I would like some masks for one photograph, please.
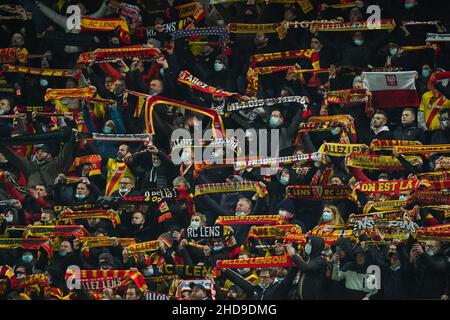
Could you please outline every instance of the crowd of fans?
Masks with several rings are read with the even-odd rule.
[[[317,152],[323,143],[341,143],[344,129],[337,127],[330,131],[302,131],[310,117],[323,115],[324,103],[329,91],[363,88],[362,71],[416,71],[415,85],[420,104],[386,109],[359,103],[327,104],[327,115],[352,115],[357,135],[347,134],[347,143],[371,145],[375,140],[419,141],[422,145],[450,145],[450,92],[445,79],[438,81],[434,74],[450,69],[450,56],[448,42],[426,43],[427,33],[445,33],[449,26],[445,2],[421,0],[375,1],[316,0],[280,3],[258,1],[183,1],[171,0],[127,1],[128,7],[120,1],[53,1],[9,0],[8,5],[19,6],[16,19],[1,19],[11,14],[0,6],[0,48],[27,48],[29,59],[11,64],[44,69],[71,69],[74,75],[68,77],[1,71],[0,88],[14,88],[0,92],[0,296],[4,299],[122,299],[133,300],[159,298],[193,300],[214,299],[239,300],[312,299],[448,299],[450,269],[448,235],[424,238],[390,237],[379,230],[357,236],[344,234],[329,242],[323,231],[346,230],[354,215],[367,214],[365,207],[395,200],[406,201],[397,211],[415,214],[407,216],[417,229],[448,224],[449,207],[438,198],[435,206],[422,206],[410,201],[417,190],[380,194],[357,191],[360,182],[419,179],[425,173],[448,173],[435,162],[446,160],[446,153],[423,154],[413,161],[392,149],[373,153],[394,156],[403,167],[399,170],[372,170],[347,166],[347,157],[327,155],[322,160],[282,164],[273,176],[261,175],[261,168],[238,170],[231,165],[213,165],[199,170],[194,161],[194,147],[184,148],[180,164],[173,161],[174,144],[170,134],[179,127],[193,133],[196,128],[211,129],[211,120],[203,113],[174,106],[166,101],[153,109],[153,134],[148,141],[100,140],[94,135],[147,134],[146,109],[136,110],[142,100],[134,92],[175,100],[216,111],[226,129],[280,129],[280,156]],[[289,28],[282,39],[275,33],[230,33],[230,43],[224,44],[213,35],[173,39],[165,26],[175,21],[178,28],[198,28],[239,23],[255,24],[321,20],[365,21],[370,15],[365,12],[369,5],[379,5],[382,19],[395,19],[395,29],[323,32],[316,25],[306,28]],[[328,72],[297,74],[291,70],[260,76],[257,99],[306,95],[305,103],[292,102],[228,112],[229,103],[254,99],[246,93],[247,75],[252,55],[312,48],[320,57],[320,68]],[[297,225],[305,236],[304,242],[288,242],[282,237],[248,238],[251,225],[230,225],[221,229],[228,237],[188,238],[188,229],[215,226],[219,216],[279,215],[291,225]],[[80,6],[82,15],[94,18],[122,18],[127,22],[131,44],[124,43],[118,30],[73,32],[68,29],[66,9],[71,3]],[[144,45],[162,53],[153,60],[128,57],[77,64],[80,54],[102,48],[122,48],[131,45]],[[121,270],[129,273],[97,275],[90,278],[121,277],[122,283],[89,289],[83,281],[81,287],[70,288],[66,271],[77,265],[83,275],[86,270]],[[312,199],[289,196],[288,186],[350,186],[353,192],[347,199]],[[92,87],[96,88],[95,98],[112,100],[111,104],[70,97],[46,100],[47,89]],[[271,256],[289,257],[289,266],[266,265],[235,268],[221,267],[218,261]],[[252,191],[197,193],[196,186],[220,183],[237,184],[252,181],[267,192]],[[119,199],[145,196],[158,189],[185,192],[189,195],[123,206]],[[235,94],[228,96],[202,92],[177,80],[183,69],[213,87]],[[83,234],[27,233],[31,226],[56,226],[81,225]],[[180,18],[177,6],[194,2],[200,4],[201,17]],[[62,219],[65,212],[88,212],[107,210],[106,217]],[[158,241],[156,248],[131,253],[124,237],[138,243]],[[108,245],[88,247],[82,237],[108,238]],[[164,266],[182,265],[184,272],[169,274]],[[298,70],[312,68],[305,59],[295,59]],[[156,26],[151,36],[139,34],[139,27]],[[19,240],[46,239],[36,247]],[[441,21],[437,24],[404,24],[408,21]],[[64,42],[64,36],[81,35],[82,40]],[[196,269],[208,271],[194,277],[184,274]],[[30,106],[53,107],[51,112],[42,112]],[[276,61],[270,65],[282,66],[293,62]],[[138,18],[122,8],[134,8]],[[445,177],[440,192],[448,192]],[[419,50],[407,50],[413,46],[425,46]],[[305,1],[313,7],[304,11]],[[380,271],[372,274],[369,265]],[[109,217],[119,216],[118,224]],[[332,7],[348,3],[349,7]]]

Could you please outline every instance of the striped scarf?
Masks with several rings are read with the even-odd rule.
[[[401,140],[383,140],[373,139],[370,145],[370,149],[374,151],[387,150],[393,150],[397,146],[402,146],[421,145],[421,142],[417,141]]]
[[[270,224],[268,225],[286,224],[286,218],[279,215],[248,215],[246,216],[220,216],[216,219],[215,224],[218,225],[250,225],[248,224],[257,225],[265,225]]]
[[[404,167],[397,158],[393,156],[379,155],[366,154],[358,153],[352,153],[346,157],[346,162],[348,167],[352,167],[364,169],[386,171],[403,171]],[[412,156],[404,158],[409,162],[421,161],[421,157]]]
[[[119,37],[122,42],[129,45],[131,41],[129,33],[129,29],[126,21],[119,18],[110,18],[112,19],[104,18],[96,18],[82,17],[81,22],[81,31],[113,31],[119,27]]]
[[[185,70],[180,72],[177,79],[178,82],[185,84],[192,88],[202,92],[208,93],[214,96],[229,97],[235,97],[240,98],[241,94],[228,92],[221,89],[218,89],[203,82]]]
[[[117,212],[112,210],[108,210],[92,209],[94,210],[71,211],[64,211],[60,213],[59,219],[60,221],[80,219],[106,219],[110,220],[113,226],[114,227],[118,226],[121,222],[120,218]]]
[[[130,46],[132,47],[114,48],[101,48],[94,51],[90,52],[81,53],[78,59],[77,64],[86,64],[93,61],[100,62],[105,62],[113,60],[121,59],[125,59],[138,58],[142,60],[152,60],[157,58],[161,56],[161,51],[156,48],[150,48],[142,46]]]
[[[29,54],[26,48],[0,48],[0,63],[16,63],[14,62],[18,61],[21,63],[26,63],[28,59],[29,55]]]
[[[344,200],[349,198],[353,190],[348,186],[344,186],[334,185],[326,186],[304,185],[291,185],[287,187],[286,193],[288,198],[302,199],[319,201],[326,200],[335,200],[339,199]]]
[[[48,88],[44,98],[45,101],[52,100],[59,100],[63,98],[81,98],[79,99],[88,98],[92,98],[96,92],[96,88],[92,86],[88,86],[90,87],[81,88],[61,89],[54,89]]]
[[[219,40],[222,44],[222,50],[224,51],[229,49],[228,44],[230,41],[230,37],[228,31],[226,27],[215,26],[213,27],[207,27],[197,28],[186,30],[177,30],[171,34],[173,40],[177,40],[177,39],[195,36],[219,36]]]
[[[73,71],[69,69],[52,69],[36,68],[23,66],[19,66],[11,65],[8,64],[4,66],[4,71],[8,73],[23,73],[27,74],[44,76],[65,77],[73,77],[74,75]]]
[[[236,192],[251,191],[258,193],[258,196],[261,198],[265,197],[268,193],[266,187],[257,181],[242,181],[244,182],[225,183],[221,183],[201,184],[196,186],[195,189],[194,197],[205,194],[214,193]]]

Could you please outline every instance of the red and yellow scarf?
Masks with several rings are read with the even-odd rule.
[[[279,256],[269,256],[252,258],[238,259],[222,260],[218,260],[217,263],[218,268],[228,268],[232,269],[245,268],[259,268],[282,267],[290,267],[294,266],[291,257],[287,255],[281,255]]]
[[[92,98],[93,96],[96,92],[96,88],[92,86],[88,86],[90,87],[81,88],[59,89],[47,89],[47,91],[44,97],[45,102],[46,101],[51,100],[58,100],[64,98],[78,98],[82,99],[87,98]]]
[[[28,74],[45,76],[66,77],[72,77],[74,74],[72,70],[68,69],[52,69],[36,68],[23,66],[19,66],[11,65],[8,64],[4,66],[4,71],[8,73],[24,73]]]
[[[352,192],[352,189],[348,186],[331,185],[329,186],[303,185],[292,185],[287,187],[286,193],[289,198],[293,198],[318,201],[325,200],[349,199]]]
[[[119,30],[119,36],[121,41],[126,44],[130,44],[131,42],[127,22],[119,18],[110,18],[112,19],[104,18],[96,18],[82,17],[81,22],[81,31],[112,31],[118,28]]]
[[[287,218],[283,217],[279,215],[248,215],[246,216],[220,216],[216,219],[215,224],[220,225],[242,225],[242,224],[246,225],[250,224],[255,225],[270,225],[285,224]]]

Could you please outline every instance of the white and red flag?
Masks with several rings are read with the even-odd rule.
[[[415,85],[415,81],[416,71],[402,71],[398,72],[362,72],[363,86],[372,92],[372,101],[373,105],[379,108],[417,107],[419,106],[420,100]]]

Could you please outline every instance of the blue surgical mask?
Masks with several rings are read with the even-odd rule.
[[[278,127],[280,125],[280,121],[278,117],[271,116],[269,122],[270,127],[275,128],[273,127]]]
[[[278,213],[280,216],[284,217],[288,215],[289,214],[286,210],[282,210],[280,209]]]
[[[395,56],[398,52],[398,48],[390,48],[390,54],[391,56]]]
[[[4,110],[0,109],[0,115],[2,115],[6,112]]]
[[[13,215],[7,215],[6,217],[5,215],[5,220],[7,223],[11,223],[13,221],[14,217]]]
[[[340,132],[336,130],[338,129],[334,128],[330,131],[333,136],[340,134],[338,133]]]
[[[163,78],[164,74],[164,69],[162,68],[160,68],[160,74]]]
[[[423,78],[427,78],[430,77],[431,72],[430,71],[429,69],[422,69],[422,76]]]
[[[44,87],[48,86],[48,81],[45,79],[40,79],[39,82],[42,87]]]
[[[191,225],[190,226],[194,228],[196,228],[200,227],[200,222],[198,221],[191,221]]]
[[[24,263],[28,263],[32,262],[33,258],[33,255],[30,253],[25,253],[24,255],[23,253],[22,260]]]
[[[63,251],[59,251],[59,256],[63,257],[66,256],[67,252]]]
[[[328,222],[332,221],[333,217],[333,214],[331,212],[325,211],[322,214],[322,219],[324,222]]]
[[[360,46],[364,44],[364,40],[356,39],[352,41],[357,45]]]
[[[426,252],[429,256],[433,256],[436,254],[431,250],[426,250]]]
[[[390,269],[393,271],[396,271],[400,269],[400,266],[393,267],[391,265]]]
[[[86,195],[82,195],[76,194],[75,196],[78,200],[82,200],[86,198]]]
[[[312,247],[310,243],[307,243],[305,246],[305,253],[308,255],[312,254],[311,253]]]
[[[153,163],[153,165],[156,169],[157,168],[161,166],[161,162],[155,162],[157,163]]]
[[[103,133],[108,134],[110,134],[112,132],[112,128],[108,126],[105,126],[103,130]]]
[[[280,183],[283,185],[288,185],[289,183],[289,177],[287,176],[281,176],[280,179]]]
[[[405,3],[405,9],[408,10],[409,10],[414,7],[414,4],[412,3]]]
[[[142,272],[145,277],[149,277],[153,275],[154,273],[154,271],[152,267],[150,267],[146,269]]]
[[[214,70],[217,72],[219,72],[223,70],[224,66],[223,64],[217,62],[215,63],[214,64]]]
[[[223,245],[214,245],[213,247],[213,251],[217,252],[222,250],[224,247]]]
[[[237,216],[245,216],[246,214],[247,213],[240,211],[238,211],[234,214]]]

